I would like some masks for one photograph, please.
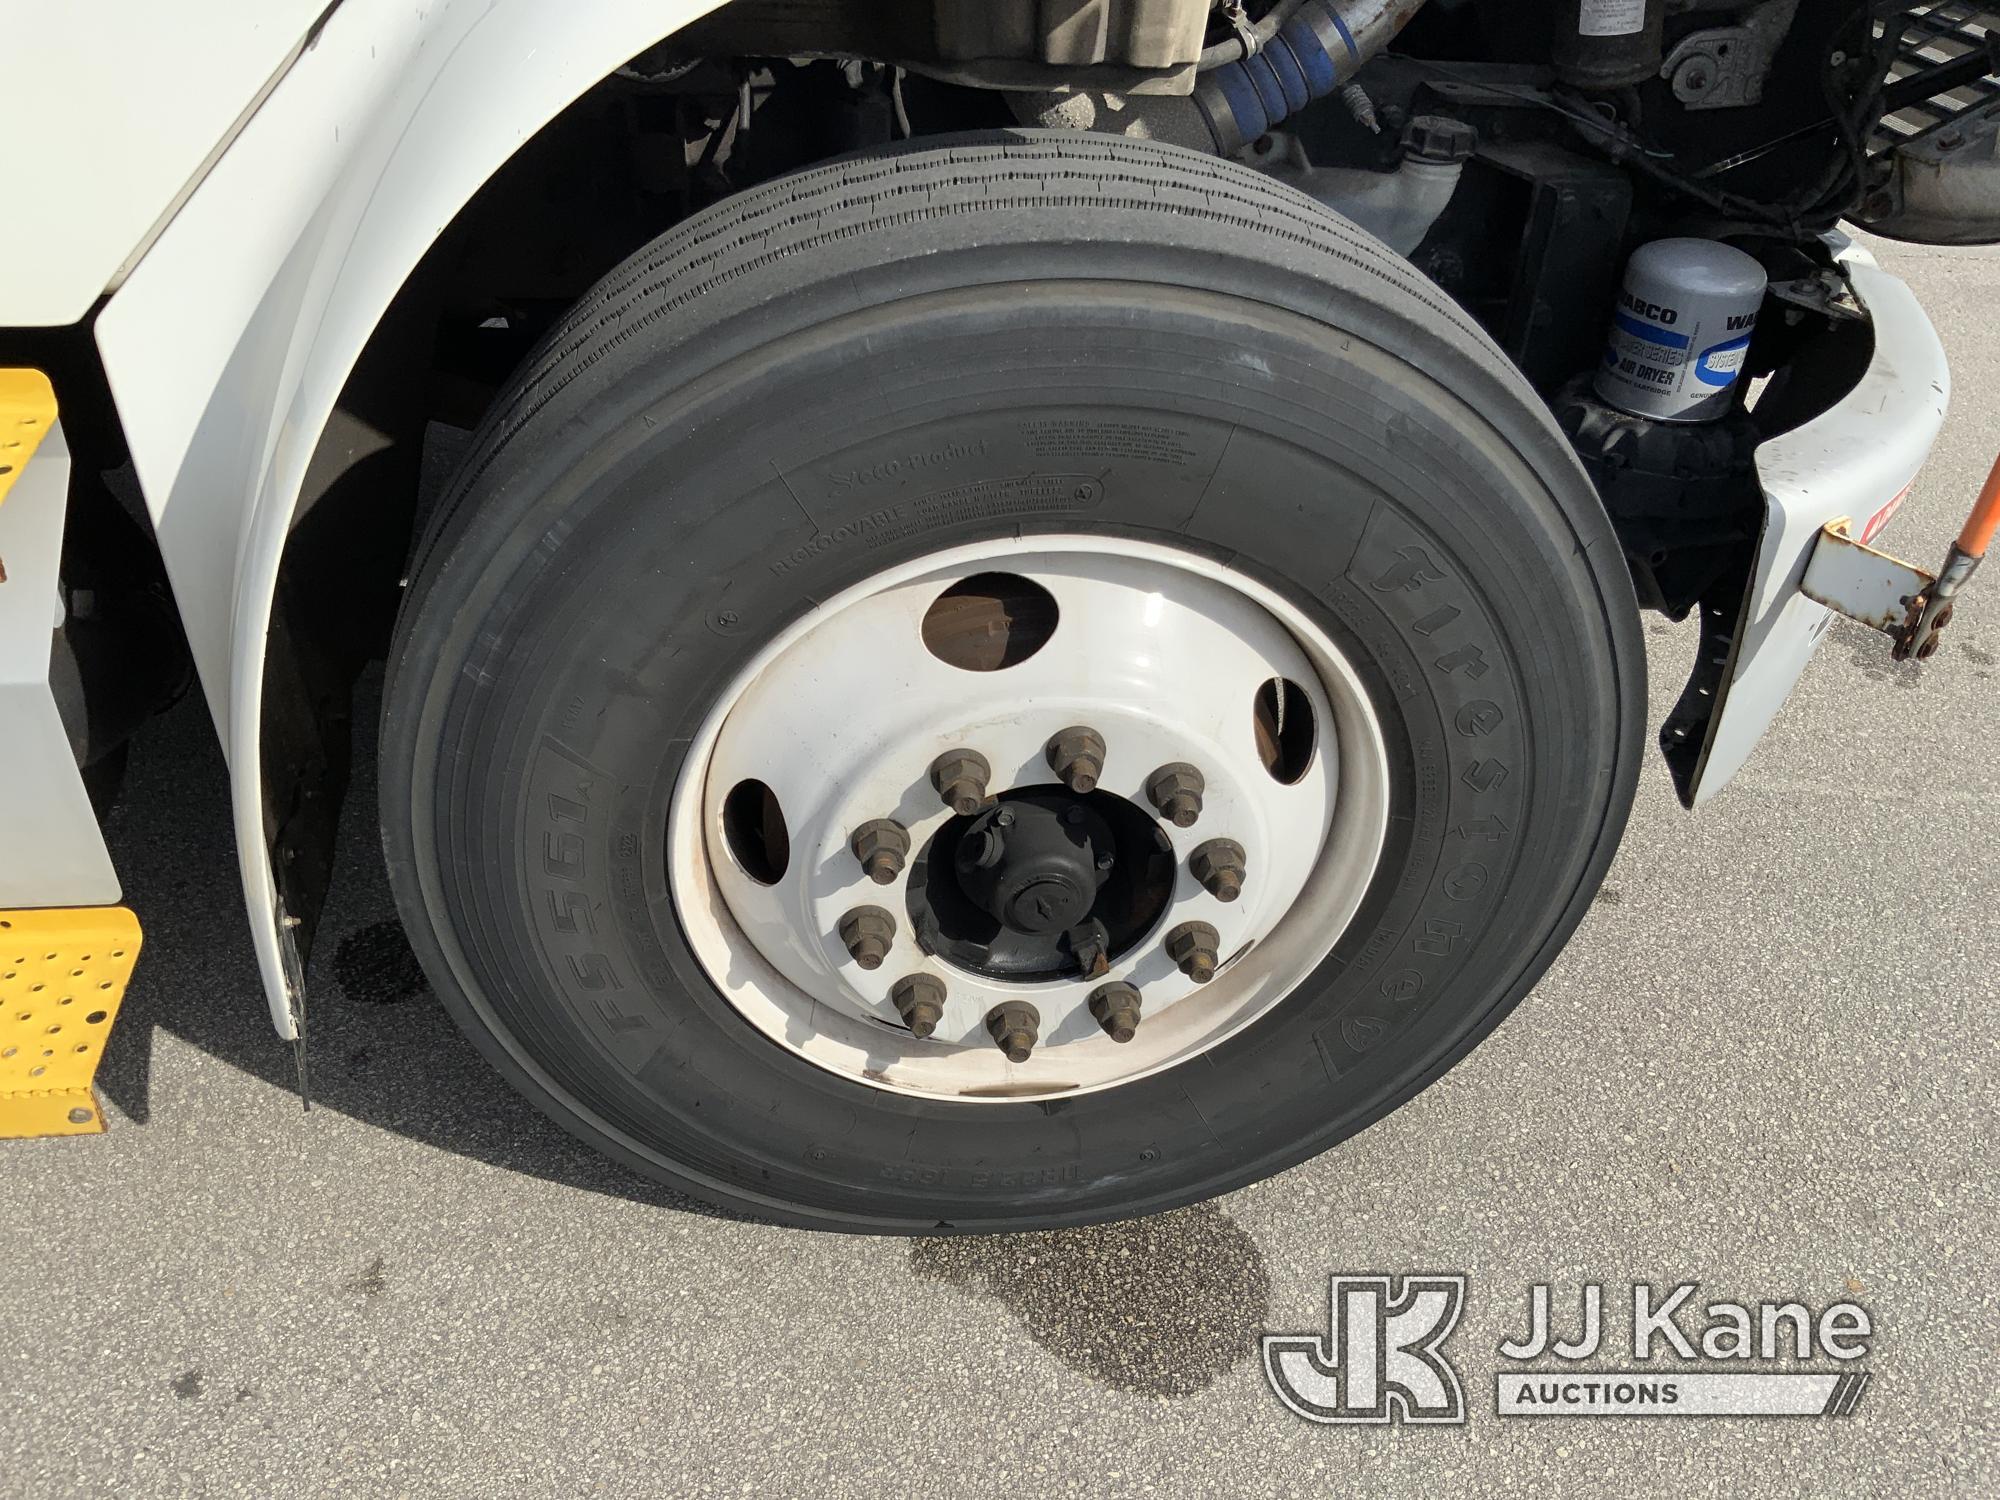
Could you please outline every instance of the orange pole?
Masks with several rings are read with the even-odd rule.
[[[1955,544],[1960,552],[1975,558],[1982,557],[2000,524],[2000,460],[1996,460]]]

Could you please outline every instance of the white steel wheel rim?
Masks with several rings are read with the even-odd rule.
[[[929,1098],[1015,1101],[1113,1088],[1203,1054],[1267,1013],[1320,965],[1347,926],[1374,877],[1388,822],[1388,762],[1381,727],[1358,675],[1329,638],[1282,596],[1218,562],[1170,547],[1090,536],[1039,536],[949,550],[888,570],[822,604],[767,645],[721,695],[690,747],[671,802],[667,834],[669,890],[693,954],[729,1005],[774,1043],[832,1073],[876,1089]],[[1201,817],[1188,829],[1160,820],[1177,862],[1171,898],[1154,928],[1098,976],[1018,983],[973,973],[920,947],[908,911],[909,862],[892,885],[872,884],[849,846],[855,828],[889,817],[908,828],[912,859],[952,816],[929,781],[930,764],[948,749],[975,748],[991,763],[993,793],[1032,783],[1058,786],[1044,749],[1055,732],[1079,723],[1099,730],[1108,745],[1099,787],[1148,809],[1146,778],[1171,760],[1196,764],[1206,779]],[[923,643],[923,617],[944,590],[973,574],[1021,575],[1055,596],[1055,633],[1030,658],[997,671],[968,671],[936,658]],[[789,862],[773,884],[755,878],[730,845],[723,810],[732,787],[754,778],[774,792],[789,838]],[[1310,761],[1294,782],[1278,781],[1257,749],[1255,694],[1275,677],[1300,686],[1316,722]],[[1189,853],[1216,836],[1243,844],[1249,872],[1239,899],[1222,903],[1189,872]],[[868,904],[896,917],[894,943],[879,969],[861,969],[838,935],[842,914]],[[911,974],[932,974],[946,985],[945,1019],[929,1039],[914,1037],[889,997],[893,984]],[[1164,934],[1188,920],[1215,927],[1223,962],[1212,980],[1199,986],[1166,955]],[[1040,1041],[1027,1061],[1011,1062],[986,1031],[986,1015],[1004,1000],[1027,1000],[1041,1014]],[[1111,980],[1139,987],[1144,1017],[1132,1041],[1116,1043],[1089,1013],[1088,995]]]

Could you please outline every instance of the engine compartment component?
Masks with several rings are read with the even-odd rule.
[[[1609,345],[1594,382],[1598,395],[1630,414],[1676,423],[1715,420],[1729,412],[1769,279],[1760,263],[1746,252],[1716,241],[1682,237],[1650,241],[1630,257],[1613,317]]]
[[[1385,47],[1421,7],[1425,0],[1302,0],[1292,11],[1272,42],[1255,55],[1205,74],[1195,90],[1195,99],[1219,153],[1229,155],[1317,100],[1339,93],[1371,58]]]
[[[1565,21],[1555,40],[1552,59],[1559,79],[1575,88],[1610,89],[1639,83],[1659,67],[1665,0],[1569,0]]]
[[[1171,70],[1194,64],[1200,57],[1209,8],[1202,0],[1036,0],[1036,4],[996,5],[984,0],[938,0],[935,11],[935,35],[939,56],[948,63],[967,64],[985,60],[1032,60],[1065,69],[1108,64],[1153,70]]]
[[[1625,411],[1599,397],[1588,377],[1579,377],[1555,402],[1555,413],[1611,515],[1633,573],[1641,606],[1683,619],[1756,540],[1760,501],[1754,458],[1759,433],[1747,413],[1737,410],[1701,424],[1663,422]]]
[[[686,61],[721,57],[858,58],[887,61],[951,83],[1002,90],[1049,88],[1062,81],[1131,93],[1188,93],[1201,58],[1213,8],[1209,0],[835,0],[733,0],[675,35],[657,50],[666,58]]]
[[[1190,97],[1133,98],[1071,86],[1011,101],[1019,120],[1052,128],[1091,129],[1174,143],[1227,156],[1237,154],[1314,103],[1351,90],[1356,73],[1384,49],[1423,6],[1426,0],[1281,0],[1268,14],[1283,22],[1253,53],[1199,73]],[[1364,130],[1373,117],[1372,102],[1350,94],[1345,106]]]
[[[1889,159],[1890,173],[1870,203],[1889,206],[1880,218],[1868,221],[1868,227],[1888,237],[1944,244],[1987,244],[2000,237],[2000,114],[1989,114],[1960,123],[1956,123],[1895,148]]]
[[[1764,0],[1743,13],[1737,24],[1692,32],[1681,38],[1661,65],[1661,75],[1671,82],[1675,98],[1689,110],[1732,108],[1761,103],[1765,81],[1777,49],[1786,36],[1800,0]]]
[[[1477,148],[1477,135],[1471,126],[1447,116],[1419,116],[1403,131],[1401,163],[1391,172],[1360,168],[1318,168],[1313,165],[1302,142],[1293,134],[1278,132],[1259,137],[1248,157],[1249,163],[1344,215],[1406,257],[1416,251],[1456,194],[1466,162]]]

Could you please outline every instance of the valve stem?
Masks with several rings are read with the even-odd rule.
[[[1381,127],[1373,101],[1360,83],[1350,82],[1339,89],[1337,98],[1356,122],[1372,134],[1379,134]]]

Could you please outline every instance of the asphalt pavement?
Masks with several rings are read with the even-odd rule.
[[[1931,664],[1893,666],[1882,638],[1838,624],[1749,769],[1699,815],[1683,812],[1653,756],[1622,852],[1591,915],[1545,981],[1495,1035],[1430,1092],[1322,1159],[1219,1201],[1139,1223],[998,1240],[903,1241],[785,1231],[712,1215],[593,1157],[512,1097],[447,1022],[401,944],[372,836],[372,784],[356,784],[311,982],[316,1105],[301,1115],[289,1051],[270,1032],[238,899],[220,755],[192,702],[142,736],[109,837],[147,948],[100,1074],[106,1136],[0,1146],[0,1494],[812,1495],[948,1494],[1973,1496],[2000,1493],[1999,933],[1991,914],[2000,892],[2000,577],[1980,580]],[[1520,1331],[1528,1286],[1552,1282],[1560,1310],[1591,1280],[1616,1307],[1633,1281],[1703,1283],[1701,1299],[1859,1301],[1875,1320],[1865,1400],[1838,1419],[1503,1419],[1493,1414],[1497,1342]],[[1466,1376],[1471,1419],[1456,1427],[1310,1425],[1281,1408],[1261,1373],[1259,1334],[1327,1329],[1327,1276],[1335,1271],[1465,1272],[1471,1291],[1450,1348]],[[1883,260],[1914,283],[1951,350],[1957,395],[1939,449],[1883,544],[1934,564],[2000,445],[2000,252],[1887,248]],[[1686,676],[1692,632],[1648,619],[1656,724]]]

